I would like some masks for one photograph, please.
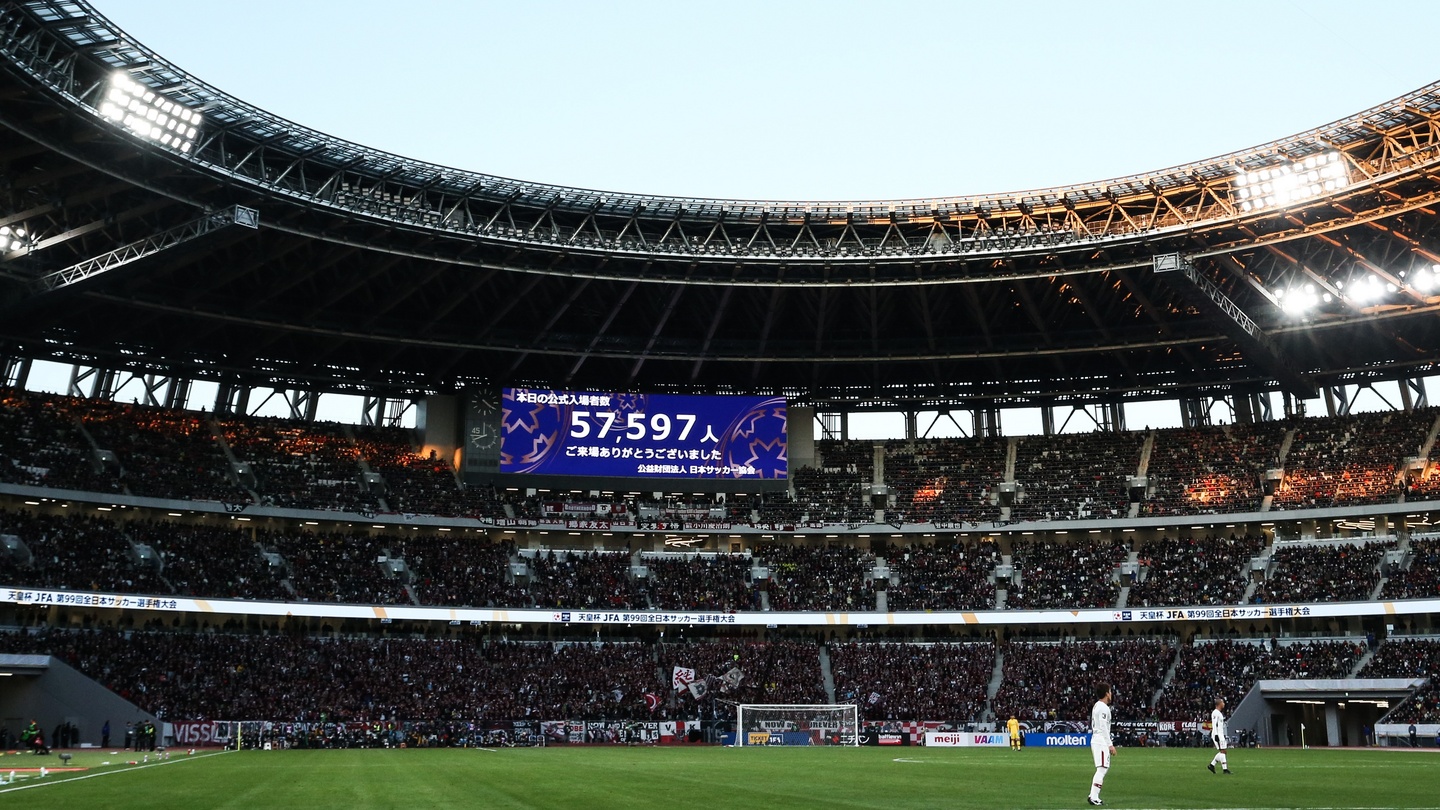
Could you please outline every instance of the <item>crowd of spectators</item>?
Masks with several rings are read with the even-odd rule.
[[[1360,674],[1366,678],[1429,678],[1428,682],[1417,690],[1409,699],[1394,707],[1383,720],[1389,723],[1440,723],[1440,668],[1440,638],[1387,638]]]
[[[300,601],[310,601],[373,604],[414,604],[402,578],[388,563],[391,557],[390,546],[399,544],[399,539],[388,535],[370,535],[337,531],[319,532],[280,531],[259,533],[259,539],[266,551],[280,554],[288,569],[288,577]]]
[[[391,511],[457,517],[539,517],[534,497],[503,497],[490,488],[463,486],[450,460],[416,450],[413,430],[396,427],[354,427],[277,418],[228,416],[215,420],[203,413],[0,388],[0,481],[167,498],[246,502],[254,489],[264,503],[284,507],[369,511],[381,509],[382,497]],[[791,491],[733,498],[725,514],[731,522],[776,524],[869,522],[874,516],[869,489],[875,482],[875,451],[884,451],[884,477],[894,501],[886,519],[905,523],[994,521],[1002,515],[998,486],[1003,481],[1008,447],[1015,441],[1017,494],[1009,515],[1012,520],[1063,520],[1125,516],[1130,506],[1129,478],[1136,474],[1146,431],[1098,432],[1022,438],[926,439],[887,442],[827,439],[816,441],[817,464],[791,470]],[[1436,408],[1265,423],[1157,431],[1147,470],[1149,488],[1142,515],[1226,513],[1259,508],[1264,471],[1275,464],[1286,429],[1296,429],[1273,502],[1276,509],[1388,502],[1404,491],[1411,500],[1440,494],[1440,466],[1402,475],[1398,462],[1417,453],[1436,417]],[[252,479],[229,468],[226,445],[238,461],[248,463]],[[367,462],[384,484],[372,484],[360,473]],[[115,453],[115,468],[107,468],[96,449]],[[633,504],[620,497],[618,514],[633,514]]]
[[[157,560],[142,557],[116,522],[78,512],[54,515],[0,509],[0,538],[13,535],[28,552],[28,556],[0,546],[0,579],[10,584],[71,590],[136,594],[162,593],[167,590],[159,578]]]
[[[1381,597],[1387,599],[1440,598],[1440,538],[1412,538],[1408,552],[1407,567],[1390,572],[1383,585]]]
[[[1263,479],[1266,469],[1278,466],[1278,454],[1286,429],[1282,423],[1157,430],[1147,466],[1148,498],[1142,504],[1141,514],[1155,516],[1189,514],[1209,514],[1258,511],[1264,494]]]
[[[1273,508],[1306,508],[1395,502],[1402,489],[1399,479],[1400,463],[1404,457],[1416,455],[1435,419],[1434,408],[1411,411],[1365,413],[1304,421],[1297,424],[1294,438],[1284,462],[1285,476],[1274,495]]]
[[[51,629],[35,633],[0,633],[0,653],[54,655],[141,708],[172,722],[190,719],[269,719],[293,722],[394,720],[583,719],[647,715],[644,694],[659,692],[660,685],[651,647],[635,643],[565,644],[462,640],[302,637],[283,635]]]
[[[1232,639],[1219,639],[1211,642],[1196,642],[1182,648],[1176,671],[1159,704],[1158,713],[1165,720],[1207,720],[1217,698],[1224,698],[1232,707],[1239,704],[1258,679],[1326,679],[1347,677],[1365,652],[1365,645],[1351,641],[1326,641],[1298,642],[1282,645],[1274,640],[1249,641]]]
[[[432,451],[424,455],[416,450],[414,430],[400,427],[363,427],[355,430],[364,457],[371,470],[381,475],[385,484],[385,499],[391,511],[416,514],[454,516],[471,514],[456,472],[449,461],[440,457]]]
[[[1418,471],[1408,472],[1405,479],[1405,494],[1406,502],[1429,501],[1440,500],[1440,460],[1429,464],[1424,468]]]
[[[815,547],[764,542],[756,552],[770,572],[766,586],[770,611],[870,611],[875,609],[874,581],[873,576],[875,556],[851,546]]]
[[[730,716],[729,711],[710,702],[700,704],[687,692],[673,691],[672,677],[675,667],[695,670],[697,680],[704,683],[713,696],[735,703],[768,704],[828,704],[817,644],[794,640],[750,641],[734,640],[730,641],[696,641],[660,644],[656,649],[661,677],[666,681],[662,695],[669,695],[670,711],[677,717],[695,716],[695,708],[701,709],[703,718]],[[725,686],[722,677],[732,669],[738,669],[742,675],[738,687]]]
[[[1140,579],[1130,586],[1126,607],[1146,607],[1168,605],[1233,605],[1241,603],[1248,580],[1251,561],[1260,553],[1265,541],[1261,535],[1233,535],[1227,536],[1165,538],[1145,545],[1139,552]]]
[[[158,554],[161,561],[161,577],[168,586],[165,593],[179,596],[269,600],[285,600],[291,598],[282,583],[284,572],[271,565],[250,532],[230,527],[168,521],[135,521],[125,525],[124,529],[135,543],[148,546]]]
[[[1130,501],[1129,480],[1137,474],[1145,433],[1098,431],[1090,433],[1027,437],[1018,443],[1015,471],[1018,493],[1010,514],[1012,521],[1122,518],[1128,515]]]
[[[123,484],[130,494],[145,497],[249,503],[253,497],[234,479],[219,438],[203,415],[192,412],[89,399],[80,414],[84,425],[100,448],[114,453],[123,472]]]
[[[892,545],[885,554],[893,583],[886,591],[887,609],[891,611],[949,610],[990,610],[995,608],[996,592],[993,573],[1001,558],[994,541],[986,539],[975,543],[959,543],[943,545],[913,545],[902,547]]]
[[[1395,548],[1395,541],[1379,541],[1362,544],[1344,543],[1321,545],[1285,545],[1274,548],[1270,572],[1253,594],[1252,601],[1256,603],[1302,603],[1320,601],[1358,601],[1370,599],[1380,579],[1379,564],[1387,552]]]
[[[946,720],[960,722],[977,722],[986,704],[986,690],[994,671],[995,649],[993,642],[927,644],[870,642],[830,643],[828,649],[837,703],[858,703],[862,720],[892,720],[909,721]]]
[[[759,594],[750,584],[752,561],[750,557],[737,554],[689,554],[685,555],[644,556],[643,561],[648,570],[647,587],[652,605],[669,609],[719,611],[746,611],[759,609]]]
[[[1002,647],[1004,678],[992,702],[994,716],[1004,719],[1014,714],[1020,721],[1087,721],[1095,701],[1094,684],[1103,681],[1110,684],[1115,695],[1112,705],[1113,719],[1118,722],[1147,720],[1157,717],[1151,704],[1176,653],[1174,641],[1165,639],[1130,638],[1116,641],[1010,642]]]
[[[77,415],[83,407],[83,400],[37,393],[0,386],[0,482],[96,492],[120,492],[121,488],[117,470],[105,469],[98,460],[88,440],[80,429]]]
[[[649,607],[644,590],[638,586],[631,572],[632,553],[623,551],[558,552],[549,551],[536,554],[530,561],[528,592],[536,607],[551,608],[642,609]]]
[[[207,718],[298,722],[439,721],[724,718],[733,704],[828,704],[819,644],[796,640],[684,640],[665,642],[518,642],[460,634],[457,638],[302,635],[290,632],[235,633],[217,628],[176,632],[147,629],[53,628],[0,632],[0,654],[52,654],[136,705],[169,721]],[[1116,721],[1203,720],[1218,696],[1236,705],[1259,679],[1327,679],[1348,677],[1367,648],[1357,640],[1195,642],[1177,650],[1174,639],[1133,637],[1119,640],[1043,642],[1011,641],[1001,646],[1003,677],[990,708],[997,719],[1014,715],[1026,723],[1087,720],[1098,681],[1112,684]],[[867,720],[980,721],[997,656],[992,642],[940,643],[832,642],[827,646],[836,702],[856,702]],[[1385,641],[1361,674],[1366,677],[1430,677],[1440,666],[1440,641],[1405,638]],[[1440,689],[1425,688],[1390,714],[1388,722],[1440,722]],[[676,667],[692,670],[703,694],[675,688],[672,677]],[[1152,705],[1172,662],[1176,667],[1173,679]]]
[[[222,435],[238,461],[248,462],[257,490],[267,505],[290,508],[355,511],[378,509],[378,499],[362,479],[359,449],[341,425],[326,423],[304,423],[286,419],[257,417],[229,417],[218,423]]]
[[[1009,439],[1002,437],[984,437],[971,439],[946,438],[888,442],[885,446],[884,476],[893,496],[893,509],[904,522],[994,522],[1002,516],[997,486],[1004,478]]]
[[[526,589],[514,581],[511,570],[512,561],[517,560],[515,545],[507,539],[497,541],[481,536],[443,534],[429,535],[417,533],[414,537],[397,538],[390,548],[404,560],[412,578],[411,589],[420,603],[426,605],[482,607],[528,607],[530,599]]]
[[[1094,538],[1087,538],[1063,543],[1048,541],[1017,542],[1012,552],[1013,571],[1019,582],[1001,583],[1006,591],[1006,607],[1032,609],[1113,607],[1117,604],[1120,587],[1117,570],[1127,559],[1130,549],[1124,542]]]

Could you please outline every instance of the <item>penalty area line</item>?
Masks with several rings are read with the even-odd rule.
[[[61,784],[88,779],[127,773],[132,773],[139,770],[161,766],[176,764],[187,761],[193,761],[213,756],[232,753],[228,751],[219,751],[192,756],[188,756],[182,759],[169,760],[110,770],[68,778],[43,781],[26,782],[25,784],[0,788],[0,794],[8,793],[23,790]]]

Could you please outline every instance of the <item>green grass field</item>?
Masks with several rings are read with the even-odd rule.
[[[1015,753],[1006,749],[908,748],[598,748],[305,751],[178,754],[163,764],[129,766],[107,753],[80,753],[72,764],[90,766],[84,773],[21,778],[0,788],[0,807],[207,808],[598,808],[747,808],[777,810],[784,808],[1082,808],[1092,770],[1088,749],[1034,749]],[[1107,806],[1119,808],[1440,808],[1440,757],[1434,751],[1289,749],[1232,751],[1230,777],[1211,775],[1205,768],[1208,750],[1121,749],[1103,792]],[[13,768],[60,764],[55,757],[0,756],[0,777]]]

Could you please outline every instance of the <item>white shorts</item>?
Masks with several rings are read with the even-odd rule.
[[[1212,742],[1215,748],[1219,751],[1225,751],[1227,746],[1227,741],[1225,737],[1218,735],[1212,735]]]
[[[1108,768],[1111,764],[1111,754],[1108,746],[1098,746],[1092,745],[1092,755],[1094,762],[1096,768]]]

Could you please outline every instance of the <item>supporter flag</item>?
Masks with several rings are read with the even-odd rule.
[[[722,684],[722,692],[728,692],[739,687],[743,674],[738,667],[733,667],[720,677]]]
[[[693,681],[688,684],[688,690],[693,697],[698,700],[704,697],[708,690],[707,684],[702,681]]]
[[[868,697],[868,704],[873,705],[877,704],[881,699],[882,696],[877,692],[872,691]]]
[[[660,703],[660,697],[652,693],[646,693],[644,697],[647,708],[649,711],[654,712],[658,707]]]
[[[617,688],[617,689],[612,690],[612,695],[617,703],[622,702],[624,695],[623,691]]]
[[[673,668],[672,681],[673,690],[679,691],[684,689],[695,680],[695,669],[677,666]]]

